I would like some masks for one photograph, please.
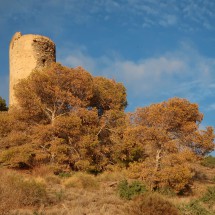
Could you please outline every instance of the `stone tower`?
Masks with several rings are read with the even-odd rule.
[[[30,34],[26,35],[22,35],[20,32],[16,32],[13,37],[10,43],[9,54],[10,75],[9,100],[9,105],[16,105],[16,100],[14,94],[14,87],[20,79],[26,78],[34,69],[39,69],[45,66],[52,62],[56,62],[55,46],[54,42],[47,37],[39,35],[34,35]]]

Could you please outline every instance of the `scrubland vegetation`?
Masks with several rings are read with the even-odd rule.
[[[64,67],[59,64],[53,64],[43,70],[32,72],[28,78],[20,81],[16,87],[16,93],[17,105],[12,107],[8,111],[4,100],[0,98],[0,214],[83,214],[132,214],[184,214],[191,215],[206,214],[211,215],[215,213],[215,176],[214,172],[215,158],[207,155],[214,150],[214,133],[213,128],[209,126],[202,130],[199,125],[203,119],[203,115],[199,110],[198,105],[181,98],[173,98],[157,104],[139,108],[134,113],[125,113],[127,104],[125,87],[121,83],[102,77],[95,77],[80,67],[73,69]]]
[[[109,172],[104,172],[97,175],[81,172],[72,172],[58,175],[54,175],[50,166],[42,166],[31,170],[20,171],[1,168],[0,183],[0,214],[41,215],[46,214],[55,215],[72,214],[76,215],[91,214],[99,215],[102,214],[106,215],[113,214],[119,215],[148,214],[156,215],[160,214],[165,215],[174,214],[205,215],[210,215],[214,214],[215,196],[215,184],[210,178],[198,180],[193,185],[193,191],[184,195],[178,195],[172,190],[168,188],[150,192],[150,188],[141,181],[129,178],[129,173],[126,169],[121,171],[117,170]],[[205,174],[210,173],[211,170],[206,170]]]

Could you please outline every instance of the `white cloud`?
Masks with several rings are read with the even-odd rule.
[[[179,74],[181,70],[185,67],[184,63],[181,61],[176,59],[172,59],[165,57],[159,57],[157,58],[151,58],[143,60],[137,62],[122,60],[116,60],[110,68],[106,68],[106,74],[108,74],[108,69],[116,74],[118,79],[126,83],[126,84],[133,93],[134,91],[136,95],[140,94],[140,95],[144,93],[150,95],[159,85],[163,86],[168,84],[167,81],[176,74]]]
[[[174,52],[163,53],[163,55],[136,61],[114,57],[103,56],[98,58],[93,58],[86,54],[88,50],[77,50],[72,53],[69,53],[66,57],[62,58],[62,63],[72,67],[75,67],[80,65],[84,67],[95,75],[103,75],[110,78],[114,78],[118,81],[123,82],[128,89],[129,94],[133,95],[139,98],[144,95],[144,97],[153,97],[156,95],[162,97],[167,97],[179,96],[188,98],[196,102],[203,100],[209,96],[213,96],[215,77],[214,71],[215,67],[215,59],[210,59],[202,56],[198,53],[199,52],[187,44],[183,43],[180,49]]]
[[[209,105],[205,108],[206,110],[207,111],[215,111],[215,103],[213,103]]]
[[[208,106],[210,107],[207,109],[214,110],[215,110],[215,103],[212,104]]]
[[[88,56],[84,55],[84,54],[81,50],[77,50],[75,53],[68,56],[63,60],[64,64],[69,66],[74,67],[81,65],[82,67],[86,68],[90,71],[94,71],[96,68],[96,63],[95,59],[92,58]]]
[[[159,24],[165,27],[172,26],[177,24],[177,20],[178,18],[174,15],[172,15],[168,14],[170,15],[165,15],[161,20],[159,23],[161,23]]]

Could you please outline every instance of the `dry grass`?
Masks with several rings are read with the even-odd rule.
[[[81,188],[87,190],[94,190],[98,188],[99,188],[99,184],[95,176],[85,173],[80,173],[82,172],[78,173],[77,173],[68,178],[64,179],[63,183],[67,189],[68,188],[72,187]]]
[[[38,177],[36,176],[45,177],[51,175],[53,175],[53,167],[46,165],[43,165],[35,167],[32,171],[32,176]]]
[[[54,175],[49,168],[41,167],[32,172],[31,174],[19,173],[9,170],[0,169],[0,214],[3,215],[72,215],[120,215],[143,214],[141,210],[147,207],[148,211],[158,210],[163,215],[168,214],[170,210],[172,214],[177,214],[173,205],[189,205],[191,201],[194,201],[202,196],[208,184],[202,183],[199,181],[193,184],[194,194],[186,197],[173,196],[168,198],[171,203],[168,203],[164,200],[168,197],[151,197],[157,201],[151,201],[150,198],[144,200],[144,203],[140,198],[133,201],[122,200],[117,193],[117,185],[121,180],[125,179],[129,180],[124,172],[117,171],[113,172],[106,172],[95,176],[85,173],[71,173],[69,177],[62,177]],[[162,212],[162,205],[165,203],[166,212]],[[153,210],[149,208],[153,205]],[[135,211],[136,210],[140,211],[137,214]]]
[[[110,214],[120,215],[125,214],[125,202],[120,199],[115,195],[113,191],[109,190],[110,191],[106,190],[88,191],[82,189],[74,188],[70,188],[66,191],[65,195],[65,199],[62,203],[62,204],[57,207],[53,207],[49,208],[46,209],[46,214],[63,214],[82,215],[86,214],[99,215],[103,214],[104,215],[112,215]]]
[[[2,169],[1,168],[0,181],[1,181],[0,186],[0,213],[1,215],[8,214],[10,210],[22,207],[29,206],[38,206],[46,202],[47,201],[47,197],[45,184],[36,180],[27,178],[22,176],[14,171],[10,171]]]
[[[126,172],[124,171],[118,171],[110,172],[112,171],[109,171],[105,172],[101,174],[100,173],[97,177],[97,180],[100,182],[108,183],[109,182],[120,181],[126,178]]]
[[[123,178],[120,173],[106,174],[106,173],[99,176],[95,176],[85,173],[76,173],[72,174],[70,178],[62,178],[54,175],[46,174],[41,174],[41,170],[39,175],[34,173],[34,177],[36,181],[45,181],[47,187],[46,190],[48,195],[48,199],[49,203],[38,206],[39,207],[17,209],[10,212],[11,215],[32,215],[36,214],[41,215],[85,215],[83,214],[92,215],[119,215],[126,214],[126,208],[128,204],[126,201],[120,199],[116,192],[116,187],[109,184]]]

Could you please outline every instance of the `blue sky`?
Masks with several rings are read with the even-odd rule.
[[[40,34],[50,37],[55,43],[57,47],[57,61],[67,66],[73,67],[81,65],[94,75],[105,76],[124,83],[127,89],[128,99],[128,111],[132,111],[137,107],[141,107],[166,100],[175,96],[189,99],[192,102],[197,102],[205,116],[202,126],[215,125],[214,117],[215,110],[215,0],[209,0],[42,0],[0,0],[0,27],[1,31],[0,38],[0,95],[8,101],[8,77],[9,73],[8,62],[8,48],[10,40],[15,32],[20,31],[24,34]]]

